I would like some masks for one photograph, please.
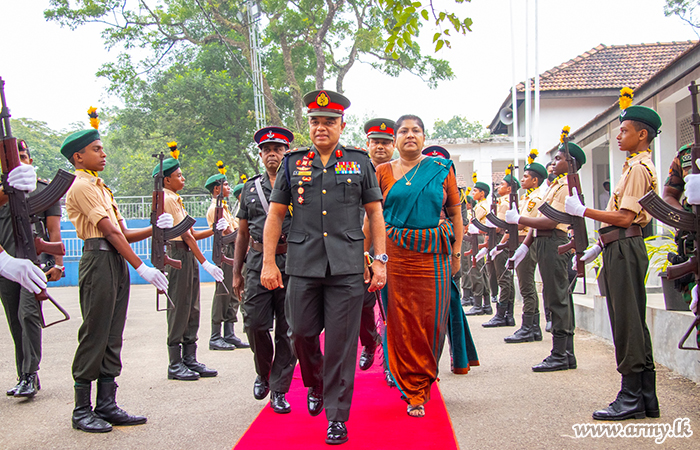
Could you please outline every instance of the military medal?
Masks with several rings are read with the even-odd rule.
[[[298,197],[298,202],[300,205],[304,203],[304,198],[301,196]]]
[[[306,182],[310,182],[312,178],[309,176],[303,176],[302,179],[302,181]],[[301,182],[300,183],[301,185]]]
[[[299,187],[297,191],[300,195],[304,193],[304,189],[303,187]]]

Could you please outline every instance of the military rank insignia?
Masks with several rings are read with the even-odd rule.
[[[361,168],[359,163],[354,161],[338,161],[335,166],[335,174],[361,174]]]

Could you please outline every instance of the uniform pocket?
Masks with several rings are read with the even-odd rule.
[[[290,231],[289,236],[288,234],[287,241],[288,243],[299,244],[303,243],[306,239],[308,234],[297,231]]]
[[[345,203],[352,203],[357,201],[360,197],[361,191],[360,186],[361,178],[361,174],[336,174],[336,183],[339,187],[336,191],[337,193],[335,197],[338,202]],[[340,189],[341,185],[343,189]]]

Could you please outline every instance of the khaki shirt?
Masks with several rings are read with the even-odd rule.
[[[562,212],[565,212],[565,201],[569,194],[568,185],[568,180],[566,174],[551,183],[543,201],[549,204],[554,208]],[[555,228],[568,233],[568,225],[560,223]],[[543,217],[542,213],[538,212],[537,217]]]
[[[623,173],[613,192],[606,208],[606,211],[618,211],[622,209],[631,211],[637,215],[632,223],[645,227],[653,217],[638,203],[639,199],[652,190],[658,193],[658,187],[655,167],[651,160],[651,154],[648,150],[640,153],[626,161],[623,167]],[[603,223],[602,227],[608,226],[611,224]]]
[[[510,209],[509,200],[509,196],[503,196],[498,198],[497,205],[497,214],[496,214],[498,218],[505,221],[505,216],[506,212]]]
[[[187,215],[180,195],[173,191],[166,188],[164,188],[164,212],[171,214],[173,217],[173,224],[176,225],[180,223]],[[182,241],[182,237],[179,236],[170,240],[174,241]]]
[[[232,230],[236,230],[238,227],[238,219],[232,217],[227,204],[225,202],[223,210],[223,216],[231,226]],[[215,216],[216,202],[216,198],[213,198],[211,203],[206,213],[206,217],[209,227],[213,226]]]
[[[486,224],[486,216],[489,212],[489,208],[488,208],[486,199],[483,199],[477,203],[477,204],[474,208],[474,213],[477,220],[483,224]]]
[[[76,177],[66,196],[66,209],[67,217],[75,226],[77,237],[84,240],[92,238],[105,238],[104,234],[97,228],[97,223],[107,217],[114,226],[120,229],[119,221],[123,220],[117,205],[110,192],[106,187],[103,180],[80,170],[75,170]]]
[[[544,195],[542,187],[537,187],[532,192],[524,194],[520,199],[519,210],[521,216],[528,217],[538,217],[539,212],[537,208],[542,204]],[[519,235],[526,235],[529,231],[529,227],[526,227],[519,231]]]

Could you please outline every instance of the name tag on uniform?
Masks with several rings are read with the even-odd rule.
[[[295,176],[311,176],[313,172],[309,171],[297,170],[293,172],[294,177]]]
[[[338,161],[335,166],[335,174],[360,174],[361,172],[360,163],[353,161]]]

